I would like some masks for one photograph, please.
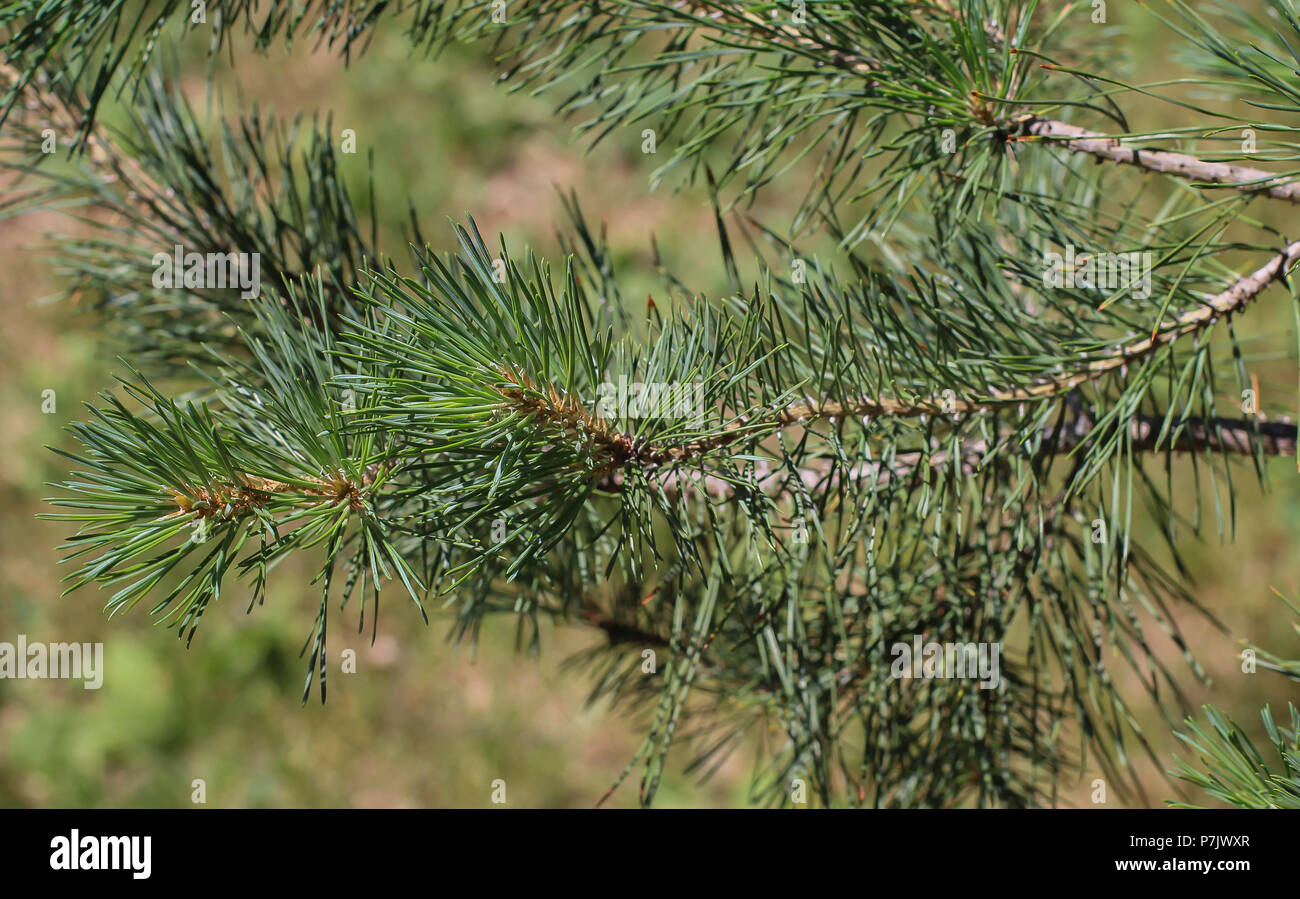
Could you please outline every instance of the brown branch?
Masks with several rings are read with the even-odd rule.
[[[1060,147],[1117,163],[1131,165],[1148,171],[1182,178],[1202,184],[1235,189],[1244,192],[1261,192],[1270,197],[1300,204],[1300,182],[1264,170],[1225,163],[1208,162],[1184,153],[1126,146],[1120,138],[1091,131],[1058,121],[1031,116],[1016,121],[1023,133],[1014,140],[1044,139]]]
[[[1216,418],[1207,421],[1199,418],[1185,421],[1172,444],[1157,445],[1163,421],[1160,417],[1144,417],[1135,420],[1130,427],[1130,438],[1135,449],[1144,450],[1166,449],[1177,452],[1203,450],[1237,454],[1251,454],[1256,446],[1266,456],[1295,456],[1297,452],[1297,425],[1287,419],[1253,422],[1249,420]]]
[[[1297,425],[1286,419],[1271,421],[1221,418],[1184,420],[1171,439],[1159,440],[1165,419],[1159,416],[1138,416],[1129,425],[1129,440],[1134,451],[1190,452],[1195,451],[1250,455],[1257,449],[1265,456],[1295,456],[1297,452]],[[915,477],[920,466],[928,465],[928,478],[953,462],[953,453],[945,449],[928,454],[914,452],[900,453],[889,459],[850,466],[840,477],[842,481],[868,482],[880,487],[899,477]],[[720,476],[665,469],[658,481],[670,495],[698,488],[714,498],[731,498],[736,485]],[[1054,442],[1040,451],[1057,454],[1067,452],[1084,443],[1097,427],[1082,416],[1059,431]],[[964,442],[960,450],[962,474],[969,476],[976,473],[992,447],[983,439]],[[805,491],[815,493],[832,473],[829,460],[821,459],[799,471],[799,479]],[[775,463],[756,463],[752,482],[757,485],[781,475],[789,475],[789,469]],[[774,495],[793,496],[794,484],[786,480]],[[603,487],[615,492],[623,489],[622,480],[617,477]]]

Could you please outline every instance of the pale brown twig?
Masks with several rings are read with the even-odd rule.
[[[1203,184],[1249,192],[1259,192],[1272,198],[1300,204],[1300,182],[1263,170],[1226,163],[1209,162],[1184,153],[1153,149],[1141,149],[1124,143],[1122,138],[1091,131],[1059,121],[1028,116],[1017,122],[1023,132],[1016,140],[1023,141],[1035,138],[1050,141],[1053,145],[1113,162],[1134,166],[1150,172],[1170,175]]]

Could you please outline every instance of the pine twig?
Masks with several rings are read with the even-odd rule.
[[[764,420],[751,421],[742,417],[737,424],[722,433],[684,446],[667,449],[644,445],[634,456],[642,461],[657,463],[673,461],[680,462],[729,445],[748,434],[772,424],[778,428],[807,425],[811,421],[833,418],[888,417],[906,418],[937,414],[942,415],[968,414],[991,408],[1038,400],[1068,392],[1143,359],[1180,338],[1207,329],[1223,317],[1241,311],[1267,287],[1284,278],[1287,270],[1300,261],[1300,240],[1289,245],[1271,261],[1195,309],[1183,314],[1171,326],[1148,337],[1120,347],[1118,351],[1091,362],[1078,371],[1046,379],[1026,387],[1009,390],[995,390],[983,397],[961,398],[934,396],[914,401],[885,398],[868,398],[846,403],[811,403],[787,408]]]
[[[1238,455],[1251,455],[1257,447],[1266,456],[1293,456],[1297,453],[1298,426],[1289,420],[1260,421],[1220,418],[1209,419],[1193,418],[1182,421],[1168,440],[1160,441],[1165,419],[1161,416],[1138,416],[1130,424],[1128,430],[1131,449],[1140,452],[1215,452]],[[845,470],[842,480],[883,486],[896,478],[913,476],[922,465],[936,472],[953,462],[953,452],[940,450],[932,453],[912,452],[895,454],[890,459],[854,465]],[[736,485],[724,478],[709,474],[695,476],[679,470],[664,471],[658,482],[672,495],[694,485],[716,499],[734,496]],[[1066,453],[1083,443],[1095,429],[1095,423],[1081,416],[1059,432],[1055,441],[1042,449],[1053,454]],[[962,473],[967,476],[975,474],[993,446],[986,439],[963,442],[959,452]],[[819,464],[806,466],[799,471],[799,479],[807,492],[819,490],[831,472],[829,461],[820,460]],[[753,482],[759,484],[789,471],[780,465],[756,463]],[[624,488],[621,478],[616,477],[601,487],[616,493]],[[777,495],[788,495],[791,486],[781,487]]]
[[[1013,139],[1023,142],[1032,139],[1050,140],[1056,146],[1117,163],[1131,165],[1147,171],[1183,178],[1197,183],[1235,189],[1244,192],[1260,192],[1272,198],[1300,204],[1300,181],[1288,180],[1286,176],[1254,168],[1225,163],[1208,162],[1184,153],[1126,146],[1119,137],[1091,131],[1059,121],[1030,116],[1017,121],[1023,133]]]
[[[364,509],[366,492],[380,476],[392,470],[396,460],[368,465],[359,482],[339,471],[329,478],[306,478],[304,483],[293,483],[258,477],[247,477],[237,484],[220,484],[198,487],[170,488],[168,492],[178,509],[163,518],[168,519],[189,515],[195,520],[206,519],[233,520],[265,506],[272,495],[294,494],[315,498],[310,501],[311,506],[326,503],[334,505],[347,504],[354,512]]]

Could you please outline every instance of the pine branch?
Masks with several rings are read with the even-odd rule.
[[[261,321],[237,289],[185,286],[178,275],[175,289],[153,287],[149,262],[160,252],[170,258],[178,245],[188,252],[241,253],[244,260],[256,260],[261,282],[274,288],[307,272],[321,272],[332,289],[323,309],[307,308],[307,314],[325,316],[315,324],[335,327],[350,303],[350,290],[365,262],[377,259],[374,210],[365,236],[325,123],[305,130],[295,121],[290,129],[258,112],[207,128],[188,102],[169,86],[162,70],[145,73],[120,130],[90,122],[91,103],[73,87],[41,71],[22,94],[23,104],[7,122],[14,139],[0,163],[21,182],[35,180],[41,186],[13,202],[10,215],[38,206],[54,206],[94,228],[94,237],[55,240],[57,266],[74,277],[69,296],[89,296],[98,308],[114,310],[107,324],[135,362],[151,375],[168,376],[189,369],[197,342],[239,351],[242,338],[229,324],[256,331]],[[77,168],[70,174],[43,154],[30,161],[46,127],[52,126],[61,140],[79,132],[83,137],[68,156]],[[0,84],[17,76],[12,66],[0,66]]]
[[[88,123],[84,110],[75,109],[67,94],[54,86],[44,71],[36,71],[30,79],[33,89],[20,93],[25,77],[13,66],[0,60],[0,87],[12,92],[24,101],[19,111],[20,116],[41,115],[40,125],[52,127],[56,135],[83,135],[76,151],[87,154],[102,185],[121,184],[126,190],[126,200],[146,215],[159,215],[161,210],[150,203],[149,198],[165,196],[164,191],[133,157],[114,146],[104,133],[101,123]]]
[[[198,486],[187,484],[169,489],[178,510],[164,516],[160,520],[180,518],[192,521],[213,520],[229,522],[264,509],[273,497],[287,495],[306,499],[300,505],[305,508],[321,504],[346,505],[354,512],[365,512],[367,493],[381,474],[389,474],[393,466],[389,463],[373,463],[366,467],[362,477],[354,478],[340,470],[329,478],[307,476],[293,483],[262,477],[241,475],[236,481],[224,483],[217,481]]]
[[[1287,271],[1300,260],[1300,241],[1290,244],[1279,256],[1219,294],[1207,299],[1201,307],[1188,311],[1150,337],[1125,344],[1071,373],[1043,378],[1029,387],[993,391],[985,396],[973,398],[937,395],[918,400],[902,400],[887,398],[866,398],[853,402],[815,402],[796,405],[762,417],[738,416],[737,423],[716,436],[669,449],[648,446],[640,449],[636,456],[644,462],[659,464],[669,461],[683,462],[726,447],[740,439],[763,430],[807,425],[816,420],[889,417],[906,418],[928,415],[963,415],[1062,395],[1142,360],[1183,337],[1205,330],[1221,319],[1241,311],[1267,287],[1284,278]],[[1227,449],[1240,446],[1240,441],[1202,438],[1200,445]],[[1273,441],[1276,447],[1285,442]]]
[[[831,459],[809,459],[799,470],[799,484],[792,483],[788,467],[765,461],[756,461],[746,480],[772,497],[796,495],[800,490],[815,493],[827,490],[833,477],[843,482],[870,484],[879,489],[895,479],[916,477],[917,469],[929,469],[932,476],[953,466],[963,476],[972,476],[998,452],[1013,432],[1007,431],[997,443],[983,439],[964,441],[958,454],[945,449],[894,453],[887,461],[857,463],[835,473]],[[1129,422],[1129,448],[1136,452],[1161,452],[1216,453],[1294,457],[1297,452],[1297,425],[1288,420],[1204,419],[1192,418],[1170,423],[1165,416],[1143,415]],[[734,481],[709,473],[670,469],[656,475],[655,480],[671,495],[698,490],[719,499],[732,497],[738,492]],[[1037,449],[1034,454],[1049,458],[1065,454],[1087,441],[1097,425],[1082,415],[1064,427],[1056,430]],[[601,485],[603,490],[617,492],[626,488],[623,477],[616,473]],[[784,479],[771,487],[763,485],[777,476]],[[1171,425],[1172,437],[1165,437],[1166,426]]]
[[[1300,181],[1294,180],[1294,175],[1280,175],[1262,170],[1228,163],[1207,162],[1185,153],[1133,147],[1124,143],[1122,138],[1091,131],[1059,121],[1030,116],[1018,120],[1015,124],[1022,133],[1012,139],[1019,141],[1042,140],[1065,149],[1152,172],[1174,176],[1196,182],[1197,186],[1229,187],[1247,193],[1261,193],[1272,198],[1300,204]]]
[[[1200,755],[1200,769],[1174,757],[1179,764],[1171,774],[1204,790],[1211,796],[1238,808],[1300,808],[1300,710],[1288,702],[1291,728],[1286,730],[1276,725],[1269,705],[1261,709],[1261,717],[1267,737],[1281,764],[1280,770],[1273,767],[1241,727],[1213,707],[1205,706],[1204,711],[1215,732],[1209,733],[1190,717],[1184,722],[1188,732],[1176,732],[1176,736]],[[1300,681],[1300,660],[1281,658],[1253,644],[1248,649],[1258,655],[1261,666],[1285,675],[1292,682]],[[1274,593],[1295,613],[1300,614],[1300,608],[1275,589]],[[1184,803],[1171,803],[1177,806],[1194,807]]]
[[[1290,728],[1277,726],[1268,705],[1261,711],[1261,718],[1278,767],[1268,761],[1241,727],[1213,707],[1207,706],[1203,708],[1214,732],[1208,731],[1192,718],[1185,720],[1186,733],[1177,733],[1177,737],[1199,755],[1203,771],[1174,757],[1180,766],[1170,774],[1204,790],[1212,797],[1236,807],[1255,809],[1300,809],[1300,710],[1289,703]],[[1179,802],[1175,806],[1194,808],[1198,806]]]
[[[0,7],[0,33],[7,59],[17,65],[19,88],[24,88],[38,77],[38,69],[52,58],[64,59],[66,66],[56,70],[60,81],[73,88],[83,79],[89,87],[88,110],[80,134],[85,137],[93,125],[99,105],[115,82],[126,92],[152,61],[160,38],[169,32],[189,35],[204,31],[209,56],[230,48],[232,36],[242,30],[256,50],[264,51],[278,40],[289,46],[297,39],[311,39],[349,58],[367,49],[374,25],[383,17],[410,14],[416,23],[429,20],[443,3],[434,0],[313,0],[292,4],[273,3],[264,8],[254,0],[209,0],[200,19],[188,0],[141,0],[140,4],[109,0],[86,3],[81,0],[12,0]],[[0,125],[21,100],[18,91],[0,96]]]

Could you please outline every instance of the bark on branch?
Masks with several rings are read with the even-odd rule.
[[[1295,456],[1297,451],[1297,425],[1289,420],[1257,421],[1246,419],[1187,419],[1162,442],[1160,438],[1164,420],[1158,416],[1139,416],[1128,427],[1131,448],[1143,452],[1213,452],[1248,455],[1257,450],[1265,456]],[[882,486],[897,478],[918,476],[917,469],[927,465],[932,476],[951,464],[954,454],[946,449],[928,454],[917,452],[899,453],[887,461],[875,461],[852,466],[836,477],[840,480]],[[729,498],[735,494],[735,484],[715,475],[698,475],[676,469],[664,472],[658,481],[670,495],[697,488],[716,498]],[[1060,430],[1054,442],[1040,449],[1040,453],[1067,453],[1083,443],[1097,427],[1082,416]],[[970,440],[961,446],[960,470],[967,476],[975,474],[992,448],[987,440]],[[779,465],[758,463],[755,467],[753,482],[761,486],[774,478],[783,478],[775,496],[793,495],[795,485],[789,480],[789,469]],[[813,493],[823,486],[831,471],[829,462],[800,469],[799,478],[805,491]],[[620,478],[605,486],[617,491],[623,486]]]
[[[1183,178],[1197,183],[1229,188],[1245,192],[1260,192],[1270,197],[1300,204],[1300,182],[1264,170],[1226,163],[1208,162],[1184,153],[1152,149],[1142,149],[1123,143],[1121,139],[1054,120],[1031,117],[1020,121],[1023,134],[1015,139],[1022,141],[1035,138],[1050,141],[1057,146],[1117,163],[1130,165],[1149,171]]]

